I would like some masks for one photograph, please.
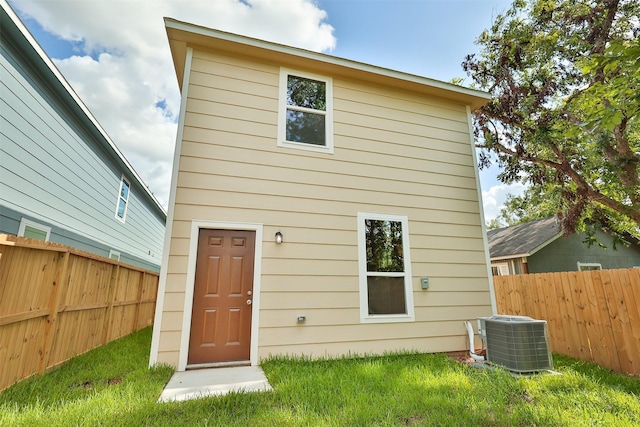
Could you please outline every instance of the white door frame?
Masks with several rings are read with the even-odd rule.
[[[258,339],[260,304],[261,263],[263,234],[263,224],[253,223],[220,222],[210,221],[192,221],[187,271],[180,351],[177,370],[182,371],[186,370],[188,354],[192,313],[196,266],[199,231],[203,229],[218,229],[252,231],[256,232],[254,260],[253,295],[252,310],[250,356],[251,366],[258,365]]]

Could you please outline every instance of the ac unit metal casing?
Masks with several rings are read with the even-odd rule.
[[[510,371],[524,373],[553,369],[553,361],[548,343],[548,330],[546,321],[533,319],[526,316],[495,315],[487,318],[483,318],[484,330],[486,337],[487,360],[493,364],[505,366]]]
[[[486,319],[489,317],[479,317],[477,318],[478,330],[478,334],[482,340],[486,342]]]

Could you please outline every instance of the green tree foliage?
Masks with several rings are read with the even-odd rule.
[[[556,215],[558,207],[562,202],[562,194],[554,187],[549,185],[545,187],[541,186],[536,186],[528,187],[521,196],[508,195],[499,216],[490,222],[487,227],[490,229],[500,228],[550,217]]]
[[[402,236],[402,223],[398,221],[378,220],[373,220],[367,219],[365,222],[365,228],[367,259],[367,271],[374,272],[400,272],[404,271],[403,247]]]
[[[503,169],[498,178],[504,183],[525,182],[532,188],[522,196],[510,198],[506,209],[517,218],[535,219],[535,215],[557,214],[562,221],[565,234],[570,234],[592,222],[618,232],[640,236],[640,37],[640,2],[633,0],[516,0],[507,12],[497,17],[492,27],[481,34],[477,41],[481,49],[479,54],[467,56],[463,66],[476,85],[490,92],[494,99],[474,114],[475,131],[480,141],[482,167],[496,160]]]

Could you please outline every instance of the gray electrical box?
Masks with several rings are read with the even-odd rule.
[[[428,289],[429,287],[429,278],[421,278],[421,288],[424,289]]]

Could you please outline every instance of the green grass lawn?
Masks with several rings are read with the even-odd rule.
[[[182,425],[189,426],[400,426],[413,425],[474,426],[600,426],[640,426],[640,379],[612,373],[595,365],[560,356],[554,358],[555,368],[561,375],[544,374],[527,377],[515,377],[502,370],[478,370],[442,355],[416,354],[400,354],[375,357],[313,361],[302,359],[273,358],[261,364],[274,390],[266,393],[234,394],[191,401],[159,404],[155,402],[173,371],[167,367],[147,368],[151,333],[148,328],[75,358],[45,375],[30,378],[0,393],[0,426],[38,426],[103,425],[142,426]]]

